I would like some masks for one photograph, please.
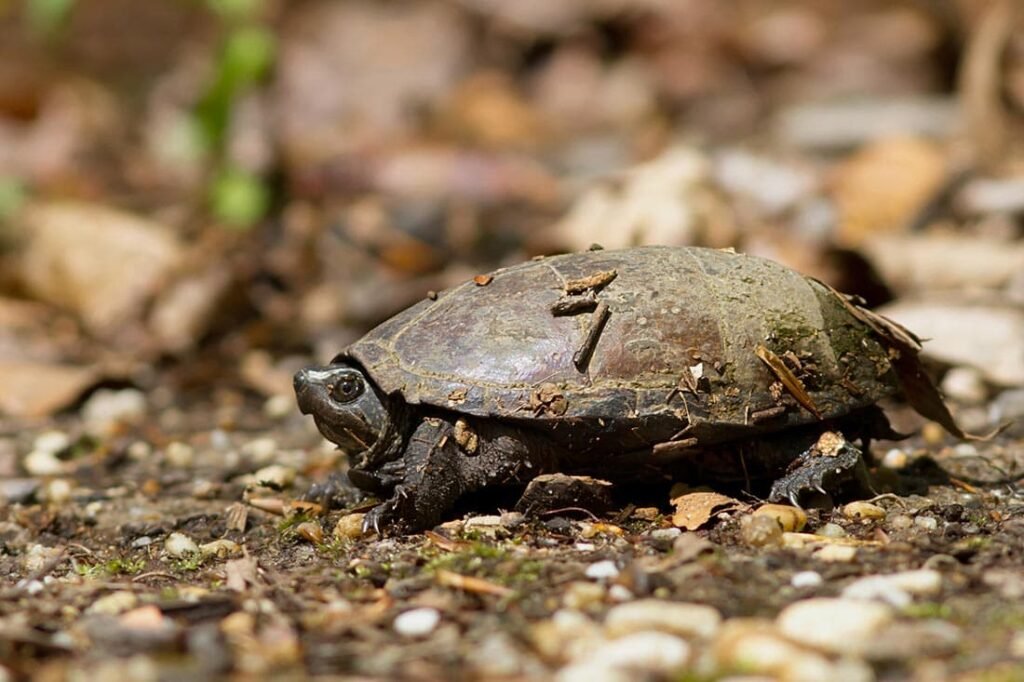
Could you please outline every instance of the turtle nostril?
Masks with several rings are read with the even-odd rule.
[[[293,387],[296,395],[300,410],[303,414],[307,414],[311,413],[310,387],[309,370],[304,368],[299,370],[293,377]]]

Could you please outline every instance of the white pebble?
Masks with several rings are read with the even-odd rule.
[[[39,492],[41,499],[53,505],[58,505],[68,501],[71,497],[73,488],[71,482],[66,479],[58,478],[47,481],[41,488]]]
[[[65,433],[59,431],[51,430],[40,434],[33,440],[33,450],[57,454],[71,445],[70,437]]]
[[[590,662],[581,662],[564,667],[558,671],[554,678],[555,682],[633,682],[634,676],[625,671],[609,668]]]
[[[623,585],[615,584],[608,589],[608,596],[612,601],[619,602],[625,602],[630,601],[635,598],[633,592]]]
[[[847,563],[853,561],[857,554],[857,550],[856,546],[831,544],[820,548],[812,556],[817,560],[835,563]]]
[[[95,392],[82,407],[81,414],[84,422],[93,433],[104,432],[117,423],[131,421],[144,415],[146,408],[146,397],[141,391],[134,389],[124,389],[120,390],[100,389]]]
[[[178,532],[173,532],[166,538],[164,546],[166,554],[172,558],[184,558],[195,553],[200,552],[198,546],[194,540],[185,534]]]
[[[600,583],[574,581],[565,588],[562,601],[564,606],[568,609],[584,611],[597,604],[603,603],[606,593],[604,585]]]
[[[178,441],[173,441],[167,445],[165,452],[165,456],[168,463],[175,468],[187,468],[192,465],[194,458],[194,449],[188,444]]]
[[[292,413],[295,409],[295,402],[293,397],[282,394],[276,394],[267,399],[263,406],[263,411],[266,416],[272,419],[281,419]]]
[[[576,551],[585,552],[590,552],[595,550],[597,546],[593,543],[587,542],[577,542],[573,546]]]
[[[936,518],[929,516],[917,516],[914,520],[914,524],[923,529],[929,531],[934,530],[938,527],[938,522]]]
[[[871,639],[893,619],[892,607],[879,603],[849,599],[829,598],[815,598],[797,602],[785,608],[779,615],[776,622],[781,632],[794,641],[837,654],[859,655],[869,646]]]
[[[636,632],[617,639],[595,650],[588,661],[597,666],[633,670],[647,671],[665,674],[678,671],[686,665],[691,649],[687,642],[675,636],[660,632]]]
[[[956,401],[971,404],[981,404],[988,398],[988,391],[983,378],[977,370],[967,367],[954,367],[948,371],[943,378],[941,386],[943,394]]]
[[[64,472],[66,465],[52,452],[41,450],[33,450],[24,458],[23,465],[27,473],[33,476],[51,476],[58,475]]]
[[[614,561],[608,560],[593,563],[588,566],[585,571],[586,577],[596,580],[608,580],[613,579],[619,575],[620,571]]]
[[[882,459],[881,463],[883,467],[894,470],[900,470],[906,467],[909,462],[909,455],[904,451],[898,448],[892,448],[885,453]]]
[[[103,596],[95,600],[86,610],[87,613],[110,615],[116,615],[134,608],[138,603],[138,597],[135,593],[124,590],[120,590]]]
[[[149,443],[142,441],[134,441],[127,449],[127,456],[134,461],[143,461],[149,458],[152,453],[152,448]]]
[[[818,587],[823,583],[823,578],[817,571],[802,571],[792,575],[790,582],[791,586],[798,588]]]
[[[269,437],[261,437],[248,442],[243,445],[241,449],[242,453],[258,463],[271,461],[274,457],[278,450],[278,446],[275,440]]]
[[[644,599],[612,607],[606,616],[604,626],[605,632],[611,637],[620,637],[630,633],[645,630],[656,630],[686,637],[713,638],[720,626],[722,619],[718,611],[712,607],[698,604],[666,601],[654,599]]]
[[[682,530],[680,528],[673,527],[669,528],[662,528],[651,530],[645,534],[655,540],[672,541],[674,540],[682,534]]]
[[[860,578],[846,587],[841,594],[844,598],[882,601],[898,608],[903,608],[910,604],[913,596],[927,596],[937,594],[942,588],[942,576],[937,570],[921,569],[885,575],[876,575]]]
[[[817,530],[815,534],[823,537],[836,538],[847,537],[847,532],[842,527],[834,523],[826,523]]]
[[[270,465],[259,470],[254,474],[254,478],[257,484],[263,486],[278,489],[282,489],[288,487],[294,483],[296,476],[296,472],[293,468],[281,465]]]
[[[237,543],[226,538],[222,538],[204,544],[198,547],[202,557],[229,558],[227,557],[237,556],[242,554],[242,547]]]
[[[440,622],[441,616],[440,612],[436,609],[428,607],[423,607],[406,611],[398,615],[393,622],[393,629],[400,635],[407,637],[421,637],[432,633]]]

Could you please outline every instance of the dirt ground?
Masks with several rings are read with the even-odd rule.
[[[492,2],[484,0],[26,0],[0,3],[0,680],[392,679],[845,681],[1024,680],[1024,33],[1024,10],[1018,0],[783,0],[579,0]],[[517,513],[517,490],[485,490],[428,532],[382,538],[361,531],[372,501],[348,486],[332,510],[302,499],[310,486],[345,472],[347,461],[297,409],[291,378],[300,367],[324,363],[376,325],[433,293],[536,256],[587,250],[595,242],[609,249],[652,244],[730,249],[775,260],[850,294],[924,338],[922,358],[964,430],[991,438],[957,441],[898,402],[884,406],[905,440],[872,444],[872,493],[805,510],[763,503],[761,489],[618,485],[578,482],[594,499],[568,496]]]

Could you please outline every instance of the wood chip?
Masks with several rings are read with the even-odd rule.
[[[449,587],[476,594],[482,594],[503,597],[513,595],[513,590],[504,586],[479,578],[471,576],[466,576],[445,570],[438,570],[436,576],[437,583],[442,586]]]
[[[473,278],[474,283],[478,286],[485,286],[489,284],[493,281],[493,275],[478,275]]]
[[[602,301],[598,303],[593,313],[588,331],[581,346],[573,355],[573,363],[578,371],[585,372],[590,359],[609,316],[609,309],[607,304]]]
[[[760,343],[755,349],[757,356],[764,362],[798,403],[814,415],[817,419],[822,419],[822,414],[813,401],[802,382],[795,375],[775,353]]]
[[[607,285],[617,277],[617,270],[610,270],[608,271],[601,271],[585,277],[570,280],[566,281],[564,288],[567,294],[580,294],[588,290],[597,290]]]
[[[281,498],[252,498],[246,501],[250,506],[263,511],[281,516],[286,516],[286,504]]]
[[[460,551],[469,547],[469,543],[454,540],[434,531],[427,530],[423,533],[430,543],[442,550],[448,552]]]

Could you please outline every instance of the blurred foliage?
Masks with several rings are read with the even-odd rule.
[[[75,0],[28,0],[26,7],[26,19],[32,32],[37,35],[44,36],[50,36],[57,32],[65,23],[75,3]]]

